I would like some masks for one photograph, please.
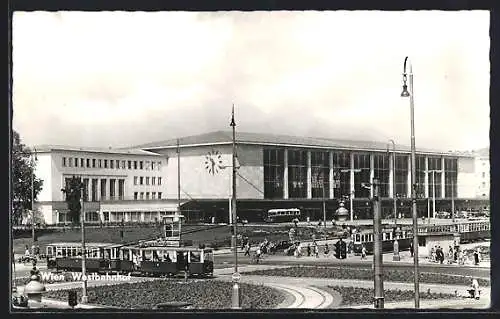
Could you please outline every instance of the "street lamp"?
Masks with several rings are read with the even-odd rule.
[[[82,273],[83,287],[81,303],[84,304],[88,303],[87,287],[86,268],[86,256],[85,233],[85,212],[84,205],[85,197],[84,199],[85,193],[85,186],[82,179],[80,178],[81,201],[81,226],[82,248]]]
[[[236,176],[237,172],[236,159],[236,144],[235,129],[236,125],[234,117],[234,103],[232,109],[232,115],[230,125],[232,128],[232,208],[234,231],[233,237],[234,253],[235,264],[234,267],[234,272],[232,276],[233,285],[232,298],[232,309],[240,309],[239,284],[240,276],[238,272],[238,266],[237,243],[237,217],[236,194]]]
[[[412,206],[413,228],[413,244],[414,266],[414,279],[415,301],[415,308],[419,309],[419,283],[418,260],[418,221],[416,201],[416,188],[415,177],[416,173],[415,146],[415,135],[414,112],[413,74],[411,62],[410,61],[409,70],[409,78],[410,90],[408,92],[406,67],[408,60],[407,56],[404,61],[403,84],[403,90],[400,97],[410,97],[411,130],[411,188]]]

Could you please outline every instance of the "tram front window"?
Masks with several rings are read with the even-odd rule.
[[[190,252],[190,262],[200,262],[201,260],[201,252],[195,251],[194,252]]]

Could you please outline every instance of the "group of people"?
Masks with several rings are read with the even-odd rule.
[[[37,245],[32,245],[31,248],[27,245],[25,245],[25,253],[23,257],[24,260],[39,259],[41,258],[40,251],[40,247]]]
[[[460,265],[470,264],[479,265],[481,258],[481,254],[479,249],[475,250],[473,254],[473,261],[469,257],[460,246],[453,247],[450,245],[448,249],[447,255],[445,258],[445,254],[442,248],[438,244],[437,246],[432,247],[430,253],[429,259],[433,262],[443,264],[447,258],[447,263],[450,264],[456,263]]]
[[[445,257],[443,250],[439,245],[437,245],[431,248],[431,253],[430,258],[431,256],[431,261],[443,264]],[[451,246],[450,247],[451,249]]]
[[[260,260],[263,254],[273,253],[277,250],[276,249],[277,244],[268,240],[266,237],[262,242],[258,244],[257,248],[253,257],[256,260],[257,264]],[[252,257],[250,251],[251,253],[251,245],[250,240],[246,237],[242,239],[242,250],[244,250],[244,256]]]

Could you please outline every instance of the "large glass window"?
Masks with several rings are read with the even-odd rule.
[[[437,199],[441,197],[441,171],[442,167],[441,162],[441,158],[437,157],[428,157],[428,170],[429,168],[428,177],[428,182],[429,180],[428,189],[429,198],[433,197],[433,193]]]
[[[264,198],[269,199],[283,198],[283,188],[284,166],[284,149],[264,149],[263,159],[264,167]]]
[[[289,198],[307,198],[307,151],[303,150],[288,150],[288,182]]]
[[[329,191],[329,152],[311,152],[311,162],[312,196],[314,198],[319,198],[328,197]]]
[[[100,193],[101,199],[105,200],[106,198],[106,179],[101,179],[101,195]]]
[[[120,179],[118,183],[118,196],[120,200],[123,200],[124,198],[124,184],[125,180],[124,179]]]
[[[350,173],[347,171],[342,173],[342,170],[350,169],[350,153],[346,152],[338,151],[333,152],[334,180],[334,198],[340,199],[344,196],[349,195],[350,191]]]
[[[354,153],[354,169],[361,169],[361,172],[354,172],[354,187],[355,191],[354,198],[368,198],[370,195],[370,190],[362,186],[362,183],[370,183],[370,155],[366,154]]]
[[[92,193],[91,200],[94,202],[98,200],[98,179],[92,179]]]
[[[445,197],[451,198],[453,196],[455,199],[457,196],[457,159],[451,159],[445,158]],[[452,192],[453,190],[453,194],[452,196]]]
[[[83,179],[84,189],[84,196],[83,200],[86,201],[90,200],[89,199],[89,179]]]
[[[425,175],[426,173],[425,168],[426,170],[425,163],[425,156],[416,156],[415,160],[416,162],[416,178],[415,182],[416,198],[425,198]]]
[[[408,193],[408,187],[407,189],[408,179],[408,155],[396,155],[395,169],[396,189],[396,195],[399,195],[399,197],[407,197]]]
[[[114,200],[116,195],[115,192],[115,188],[116,180],[114,179],[110,179],[110,181],[109,185],[110,191],[109,193],[110,199]]]
[[[379,189],[379,197],[389,197],[389,159],[388,154],[374,154],[374,178],[378,179],[380,184]]]

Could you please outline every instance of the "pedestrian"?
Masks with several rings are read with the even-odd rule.
[[[480,254],[479,249],[475,251],[474,254],[474,265],[479,265],[480,259]]]
[[[244,256],[249,256],[250,258],[250,244],[248,240],[245,247],[245,252]]]
[[[361,255],[361,259],[366,259],[366,249],[365,245],[362,245]]]
[[[314,250],[316,258],[319,258],[319,249],[318,245],[315,245],[314,248]]]
[[[458,261],[459,265],[463,265],[465,261],[464,258],[464,254],[462,250],[459,250],[458,255]]]
[[[262,252],[260,247],[258,247],[258,248],[255,255],[255,259],[256,263],[259,263],[260,261],[260,259]]]
[[[307,253],[308,258],[311,254],[311,247],[309,243],[308,244],[306,248],[307,252]]]
[[[329,247],[327,243],[325,243],[325,247],[324,252],[325,257],[327,257],[329,253]]]
[[[473,277],[471,285],[472,297],[476,299],[479,299],[480,295],[479,290],[479,284],[477,279]]]
[[[410,252],[412,258],[414,254],[413,244],[413,240],[411,238],[410,245]]]

